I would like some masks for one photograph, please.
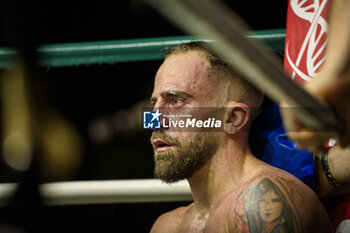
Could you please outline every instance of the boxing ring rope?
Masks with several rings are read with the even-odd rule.
[[[40,185],[39,190],[43,199],[43,204],[50,206],[71,205],[94,204],[138,203],[163,202],[192,201],[192,197],[189,185],[187,181],[183,181],[173,184],[166,184],[157,179],[139,179],[137,180],[112,180],[90,181],[81,181],[59,182],[49,183]],[[17,184],[13,183],[4,183],[0,185],[0,206],[5,206],[9,204],[11,196],[16,190]],[[341,190],[332,191],[329,195],[338,195],[346,193],[350,193],[350,185],[347,185]]]
[[[163,59],[165,54],[160,51],[166,47],[171,47],[194,40],[202,40],[209,41],[202,38],[194,36],[179,36],[175,37],[150,38],[140,39],[91,42],[69,43],[45,45],[39,46],[37,50],[39,59],[39,66],[54,67],[71,66],[95,64],[139,61],[156,60]],[[248,32],[246,37],[260,40],[266,44],[271,51],[284,51],[285,29],[275,29],[273,30],[265,30]],[[0,68],[10,67],[12,62],[16,55],[16,50],[9,48],[0,48]]]
[[[166,184],[157,179],[141,179],[137,180],[112,180],[90,181],[82,181],[60,182],[49,183],[40,185],[39,189],[45,205],[69,205],[92,204],[130,203],[166,202],[185,201],[191,201],[192,199],[190,188],[187,181],[183,181],[173,184]],[[0,184],[0,206],[7,206],[12,195],[16,189],[17,184],[11,183]]]

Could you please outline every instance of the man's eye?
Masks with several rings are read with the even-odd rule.
[[[173,99],[171,103],[171,104],[175,106],[183,103],[182,102],[182,101],[178,99]]]

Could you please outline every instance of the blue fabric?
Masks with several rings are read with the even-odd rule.
[[[313,155],[305,150],[301,150],[297,149],[294,143],[288,139],[282,123],[279,106],[275,104],[260,114],[254,121],[251,128],[250,139],[250,144],[253,154],[260,159],[265,162],[279,168],[289,172],[301,180],[311,188],[315,189],[314,170]]]

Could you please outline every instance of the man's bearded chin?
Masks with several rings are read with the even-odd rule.
[[[197,132],[187,140],[185,144],[180,144],[177,138],[170,137],[161,131],[154,131],[151,138],[151,142],[157,138],[161,139],[169,143],[174,146],[169,151],[161,152],[156,152],[156,148],[153,144],[155,165],[154,174],[156,178],[158,178],[167,183],[171,183],[192,177],[194,173],[204,165],[218,149],[218,140],[213,132]]]

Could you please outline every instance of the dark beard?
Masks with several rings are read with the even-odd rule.
[[[155,177],[160,179],[167,183],[171,183],[192,177],[194,173],[204,165],[218,149],[218,141],[213,132],[197,132],[182,146],[177,139],[169,136],[161,131],[154,131],[151,138],[151,141],[156,138],[161,139],[173,145],[172,150],[158,153],[154,145],[152,144],[154,151],[154,160],[155,164],[154,173]]]

